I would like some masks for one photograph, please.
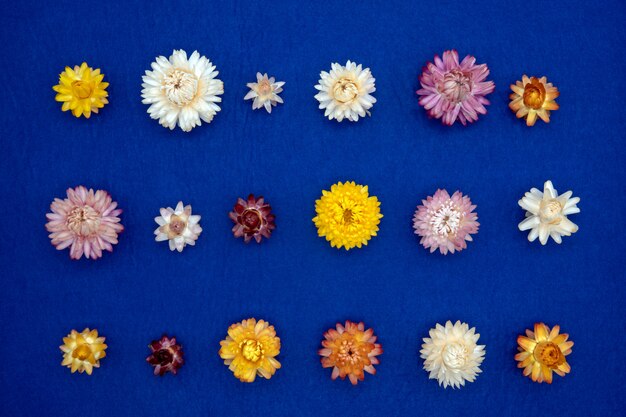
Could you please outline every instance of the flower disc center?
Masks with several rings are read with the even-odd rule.
[[[79,207],[76,207],[69,212],[67,219],[68,228],[76,234],[80,236],[88,236],[94,233],[99,229],[100,221],[100,217],[98,212],[90,206],[83,206]]]
[[[533,353],[536,360],[540,363],[548,367],[553,369],[557,367],[565,362],[565,358],[558,346],[551,342],[540,342],[536,347]]]
[[[192,102],[197,94],[198,86],[198,79],[192,74],[178,69],[174,69],[165,76],[163,82],[163,86],[166,96],[171,103],[177,106],[182,107]]]
[[[93,90],[93,86],[91,82],[87,81],[80,80],[72,81],[72,90],[75,96],[81,99],[85,99],[91,96]]]
[[[169,227],[170,235],[174,237],[182,235],[186,227],[186,222],[180,217],[176,215],[172,215],[170,219]]]
[[[546,92],[544,87],[537,79],[533,77],[530,83],[526,84],[524,88],[523,99],[524,105],[531,108],[536,110],[541,108],[545,100]]]
[[[262,79],[258,84],[258,94],[262,96],[269,95],[272,91],[272,87],[268,79]]]
[[[241,216],[243,225],[248,229],[257,230],[261,223],[261,217],[260,213],[256,210],[250,209],[245,209]]]
[[[242,353],[244,358],[252,362],[256,362],[260,359],[263,354],[263,350],[261,344],[255,340],[251,339],[245,339],[241,345]]]
[[[354,214],[352,210],[350,209],[345,209],[343,212],[342,219],[344,223],[345,224],[349,225],[353,223],[354,218]]]
[[[561,220],[562,205],[555,199],[547,201],[542,201],[540,205],[540,217],[543,222],[551,224],[560,224]]]
[[[154,354],[154,355],[157,360],[159,364],[163,366],[171,363],[173,359],[173,355],[171,353],[168,349],[162,349],[158,351]]]
[[[92,352],[89,346],[85,344],[82,344],[74,350],[73,355],[73,357],[83,361],[87,359],[92,353]]]
[[[341,78],[334,84],[333,90],[334,98],[338,101],[342,103],[347,103],[352,101],[358,96],[359,90],[355,82],[347,78]]]
[[[443,362],[448,368],[454,369],[458,369],[464,367],[467,362],[468,358],[468,351],[465,345],[457,342],[453,342],[455,343],[450,343],[445,346],[442,352],[442,356]]]
[[[445,95],[448,100],[454,103],[459,103],[465,100],[466,96],[471,93],[472,85],[471,79],[464,73],[458,70],[451,70],[450,72],[446,73],[441,84],[440,89],[441,93]]]
[[[443,237],[446,237],[451,234],[455,235],[460,227],[461,217],[461,212],[454,206],[452,202],[448,201],[437,210],[431,218],[430,223],[434,232]]]

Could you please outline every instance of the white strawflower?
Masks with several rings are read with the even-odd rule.
[[[161,216],[155,217],[155,221],[159,226],[154,232],[156,241],[162,241],[169,240],[169,247],[171,251],[178,250],[176,251],[181,252],[187,244],[193,246],[198,238],[203,229],[198,224],[202,216],[196,215],[192,215],[192,208],[190,205],[184,206],[181,200],[173,210],[171,207],[160,209]]]
[[[437,379],[440,386],[458,388],[465,385],[465,381],[472,382],[481,371],[480,366],[484,359],[485,351],[485,345],[476,345],[480,335],[475,332],[475,328],[469,329],[469,324],[458,321],[453,325],[451,321],[447,321],[445,327],[439,324],[429,331],[429,338],[424,338],[420,355],[424,360],[424,369],[429,372],[429,379]]]
[[[173,130],[178,125],[182,130],[187,132],[196,126],[200,126],[202,121],[210,123],[220,108],[217,104],[223,100],[218,96],[224,93],[223,82],[215,78],[218,74],[210,60],[195,51],[188,59],[185,50],[174,50],[169,59],[160,55],[151,65],[153,71],[146,71],[143,77],[142,102],[150,105],[148,112],[152,119],[158,119],[160,124]]]
[[[572,191],[569,191],[559,196],[551,181],[545,181],[543,193],[534,187],[517,203],[526,211],[526,219],[518,225],[520,231],[530,230],[528,240],[532,242],[538,237],[542,245],[546,245],[549,236],[559,245],[562,241],[561,236],[569,236],[578,230],[578,226],[567,218],[568,215],[581,212],[577,205],[580,200],[578,197],[572,198]]]
[[[341,122],[344,118],[351,121],[358,121],[359,117],[363,117],[370,114],[369,110],[377,100],[371,95],[375,90],[375,79],[372,75],[369,68],[362,69],[362,65],[347,61],[346,66],[335,63],[331,64],[331,69],[330,73],[323,71],[319,74],[321,78],[315,88],[320,92],[314,97],[320,102],[319,109],[325,109],[325,117]]]
[[[283,91],[282,87],[286,82],[276,82],[274,77],[268,78],[267,73],[262,74],[258,71],[256,75],[257,79],[257,83],[248,83],[247,86],[250,90],[243,99],[245,100],[254,99],[251,107],[255,110],[264,107],[267,112],[271,114],[272,106],[277,106],[277,103],[283,103],[283,101],[278,94]]]

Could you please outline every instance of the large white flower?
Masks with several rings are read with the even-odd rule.
[[[277,103],[283,103],[282,99],[278,94],[283,91],[282,87],[286,82],[276,82],[274,77],[268,78],[267,73],[262,74],[258,71],[256,75],[257,79],[257,83],[248,83],[247,86],[250,90],[244,98],[244,100],[253,99],[252,108],[255,110],[264,107],[267,112],[271,114],[272,106],[277,106]]]
[[[375,90],[375,79],[368,68],[363,69],[362,66],[347,60],[346,67],[336,63],[331,64],[331,69],[330,73],[323,71],[319,74],[321,78],[315,88],[320,92],[314,97],[320,102],[319,109],[325,109],[325,117],[341,122],[344,118],[351,121],[358,121],[359,117],[363,117],[370,114],[369,110],[377,100],[371,95]]]
[[[201,120],[209,124],[220,108],[217,104],[223,100],[218,96],[224,93],[223,82],[215,78],[218,74],[210,60],[195,51],[188,59],[185,50],[174,50],[169,59],[160,55],[151,65],[153,71],[146,71],[143,77],[142,102],[150,105],[148,112],[152,119],[158,119],[160,124],[173,130],[178,124],[182,130],[187,132],[196,126],[201,125]]]
[[[162,241],[169,240],[169,247],[171,251],[178,250],[176,251],[181,252],[187,244],[193,246],[198,238],[203,229],[198,224],[202,216],[196,215],[192,215],[192,208],[190,205],[184,206],[181,200],[173,210],[171,207],[160,209],[161,216],[155,217],[155,221],[159,226],[154,232],[156,241]]]
[[[465,385],[465,381],[472,382],[481,371],[480,366],[484,359],[485,353],[485,345],[476,345],[480,335],[475,332],[475,328],[469,329],[469,324],[458,321],[453,325],[451,321],[447,321],[445,327],[439,324],[429,331],[429,338],[424,338],[420,355],[424,360],[424,369],[429,372],[429,379],[437,379],[440,386],[458,388]]]
[[[533,187],[530,192],[526,192],[524,197],[517,202],[526,212],[526,219],[518,225],[520,231],[530,230],[528,240],[532,242],[538,237],[542,245],[546,245],[549,236],[559,245],[562,241],[561,236],[569,236],[578,230],[578,226],[567,218],[568,215],[581,212],[577,205],[580,200],[578,197],[571,198],[573,191],[569,191],[559,196],[550,180],[544,183],[544,193]]]

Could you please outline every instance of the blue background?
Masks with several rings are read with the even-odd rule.
[[[623,412],[624,339],[624,179],[625,6],[623,1],[479,2],[458,1],[314,2],[181,2],[156,0],[107,2],[3,2],[0,20],[2,160],[0,182],[3,205],[0,259],[2,267],[0,405],[1,415],[155,416],[318,415],[607,415]],[[216,63],[225,87],[222,109],[213,122],[186,133],[166,130],[149,117],[140,98],[141,76],[157,55],[169,56],[174,48],[199,51]],[[445,127],[427,118],[415,95],[422,66],[437,53],[453,48],[489,65],[496,88],[486,115],[473,125]],[[108,190],[124,209],[121,242],[99,261],[74,261],[51,246],[44,227],[50,201],[79,184]],[[342,179],[367,184],[382,203],[380,234],[361,250],[339,251],[315,235],[314,202],[325,188]],[[476,327],[488,353],[477,381],[460,390],[442,389],[423,371],[418,349],[430,326],[449,319],[465,321]],[[466,251],[444,257],[421,248],[410,224],[415,206],[439,187],[465,192],[477,206],[481,230]],[[279,358],[283,366],[272,379],[244,385],[234,378],[216,353],[230,323],[252,316],[271,321],[284,344]],[[360,320],[374,328],[384,348],[377,374],[353,388],[348,381],[332,381],[316,355],[324,330],[345,319]],[[372,68],[377,88],[372,116],[355,123],[326,121],[313,96],[320,71],[350,59]],[[516,200],[549,178],[560,193],[570,189],[580,198],[581,213],[571,218],[581,229],[561,245],[529,243],[516,226],[524,215]],[[515,366],[516,336],[537,321],[561,325],[574,341],[571,373],[549,385],[531,383]],[[110,104],[88,121],[62,113],[51,89],[64,67],[84,61],[103,70],[110,84]],[[551,123],[528,128],[507,109],[509,85],[523,75],[546,75],[562,91]],[[233,238],[228,213],[238,196],[262,193],[274,207],[278,226],[272,239],[257,246]],[[196,245],[179,254],[153,241],[159,207],[175,205],[180,198],[202,216],[203,233]],[[90,378],[61,367],[61,340],[71,329],[96,328],[108,339],[107,357]],[[165,332],[177,336],[184,347],[187,362],[177,377],[156,378],[145,361],[148,343]],[[242,99],[258,70],[285,80],[284,103],[269,116]]]

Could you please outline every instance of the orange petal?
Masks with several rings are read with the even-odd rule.
[[[536,340],[540,342],[543,342],[548,340],[549,329],[547,327],[544,323],[535,323],[534,330],[536,336]]]
[[[525,351],[530,352],[534,351],[535,348],[537,344],[537,342],[528,338],[529,337],[522,336],[518,336],[517,341],[517,342]]]

